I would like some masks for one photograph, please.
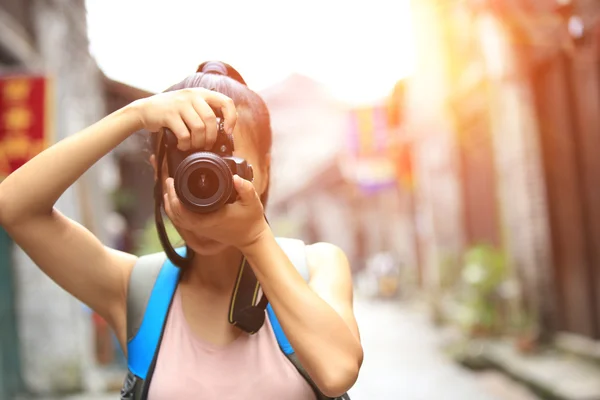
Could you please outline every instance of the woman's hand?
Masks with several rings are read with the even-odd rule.
[[[182,152],[192,149],[210,149],[216,141],[217,135],[217,121],[213,109],[220,109],[224,119],[224,128],[228,135],[232,133],[237,120],[237,114],[233,100],[223,94],[202,88],[189,88],[180,90],[158,94],[153,96],[135,101],[131,106],[136,112],[141,126],[151,132],[157,132],[163,128],[168,128],[176,135],[178,142],[178,147]]]
[[[201,214],[195,213],[185,208],[176,195],[173,178],[166,178],[166,185],[167,191],[164,195],[165,211],[173,223],[180,228],[190,231],[197,232],[202,236],[239,249],[243,252],[259,240],[262,235],[270,229],[264,217],[264,209],[259,197],[252,183],[236,175],[234,175],[234,187],[238,194],[238,198],[234,203],[225,205],[222,209],[210,214]]]

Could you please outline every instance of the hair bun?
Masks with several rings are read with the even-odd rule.
[[[228,70],[227,66],[223,63],[219,61],[208,61],[199,65],[197,72],[204,73],[208,73],[217,74],[221,75],[228,76]]]
[[[247,85],[245,81],[242,77],[237,70],[236,70],[230,65],[220,61],[206,61],[199,65],[197,69],[197,73],[214,74],[226,76],[240,83],[245,86]]]

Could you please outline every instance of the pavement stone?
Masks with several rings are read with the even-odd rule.
[[[497,379],[492,386],[490,379],[483,380],[481,374],[465,369],[446,356],[441,348],[441,335],[429,322],[425,314],[395,300],[375,300],[358,296],[355,306],[355,312],[359,323],[365,356],[360,376],[355,386],[349,393],[353,400],[391,399],[406,400],[488,400],[537,399],[513,383]]]
[[[550,350],[526,356],[516,351],[511,343],[505,342],[489,342],[482,347],[482,356],[493,364],[544,392],[549,394],[551,398],[559,400],[600,400],[600,366],[579,357]]]

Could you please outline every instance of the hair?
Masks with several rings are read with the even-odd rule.
[[[245,85],[230,77],[213,73],[197,72],[164,91],[169,92],[189,88],[204,88],[218,92],[232,99],[240,117],[247,115],[243,118],[245,130],[250,134],[250,139],[258,151],[260,162],[267,166],[267,183],[264,191],[259,198],[266,208],[270,183],[270,170],[268,160],[272,145],[272,133],[268,108],[260,96]],[[151,137],[151,151],[156,154],[159,143],[159,137],[154,133]],[[200,72],[204,64],[198,68]]]

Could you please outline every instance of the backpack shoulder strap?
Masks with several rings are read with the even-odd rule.
[[[307,263],[305,249],[305,244],[302,240],[286,238],[276,238],[277,242],[288,257],[294,266],[307,282],[310,280],[310,275]],[[267,307],[267,313],[280,348],[289,359],[289,356],[294,354],[294,350],[289,342],[282,329],[270,303]]]
[[[151,294],[160,271],[166,259],[165,253],[157,253],[139,257],[132,270],[128,284],[127,303],[127,342],[131,341],[139,331]]]
[[[179,269],[169,261],[164,253],[158,253],[140,257],[132,269],[128,287],[127,302],[127,354],[129,374],[126,379],[122,395],[129,393],[133,395],[132,399],[138,399],[147,377],[151,372],[152,365],[161,339],[164,325],[179,278]]]
[[[308,267],[306,256],[306,245],[302,240],[289,238],[279,238],[279,237],[275,239],[286,254],[294,266],[298,271],[303,278],[308,282],[310,278],[310,273]]]
[[[289,360],[309,384],[312,388],[316,395],[318,400],[338,400],[336,399],[330,399],[322,394],[317,387],[299,361],[280,324],[270,303],[267,307],[267,311],[270,322],[278,343],[282,351]],[[288,257],[297,270],[307,282],[310,280],[310,273],[307,262],[306,253],[306,245],[302,240],[286,238],[276,238],[277,242]],[[350,399],[347,393],[337,399],[341,400]]]

